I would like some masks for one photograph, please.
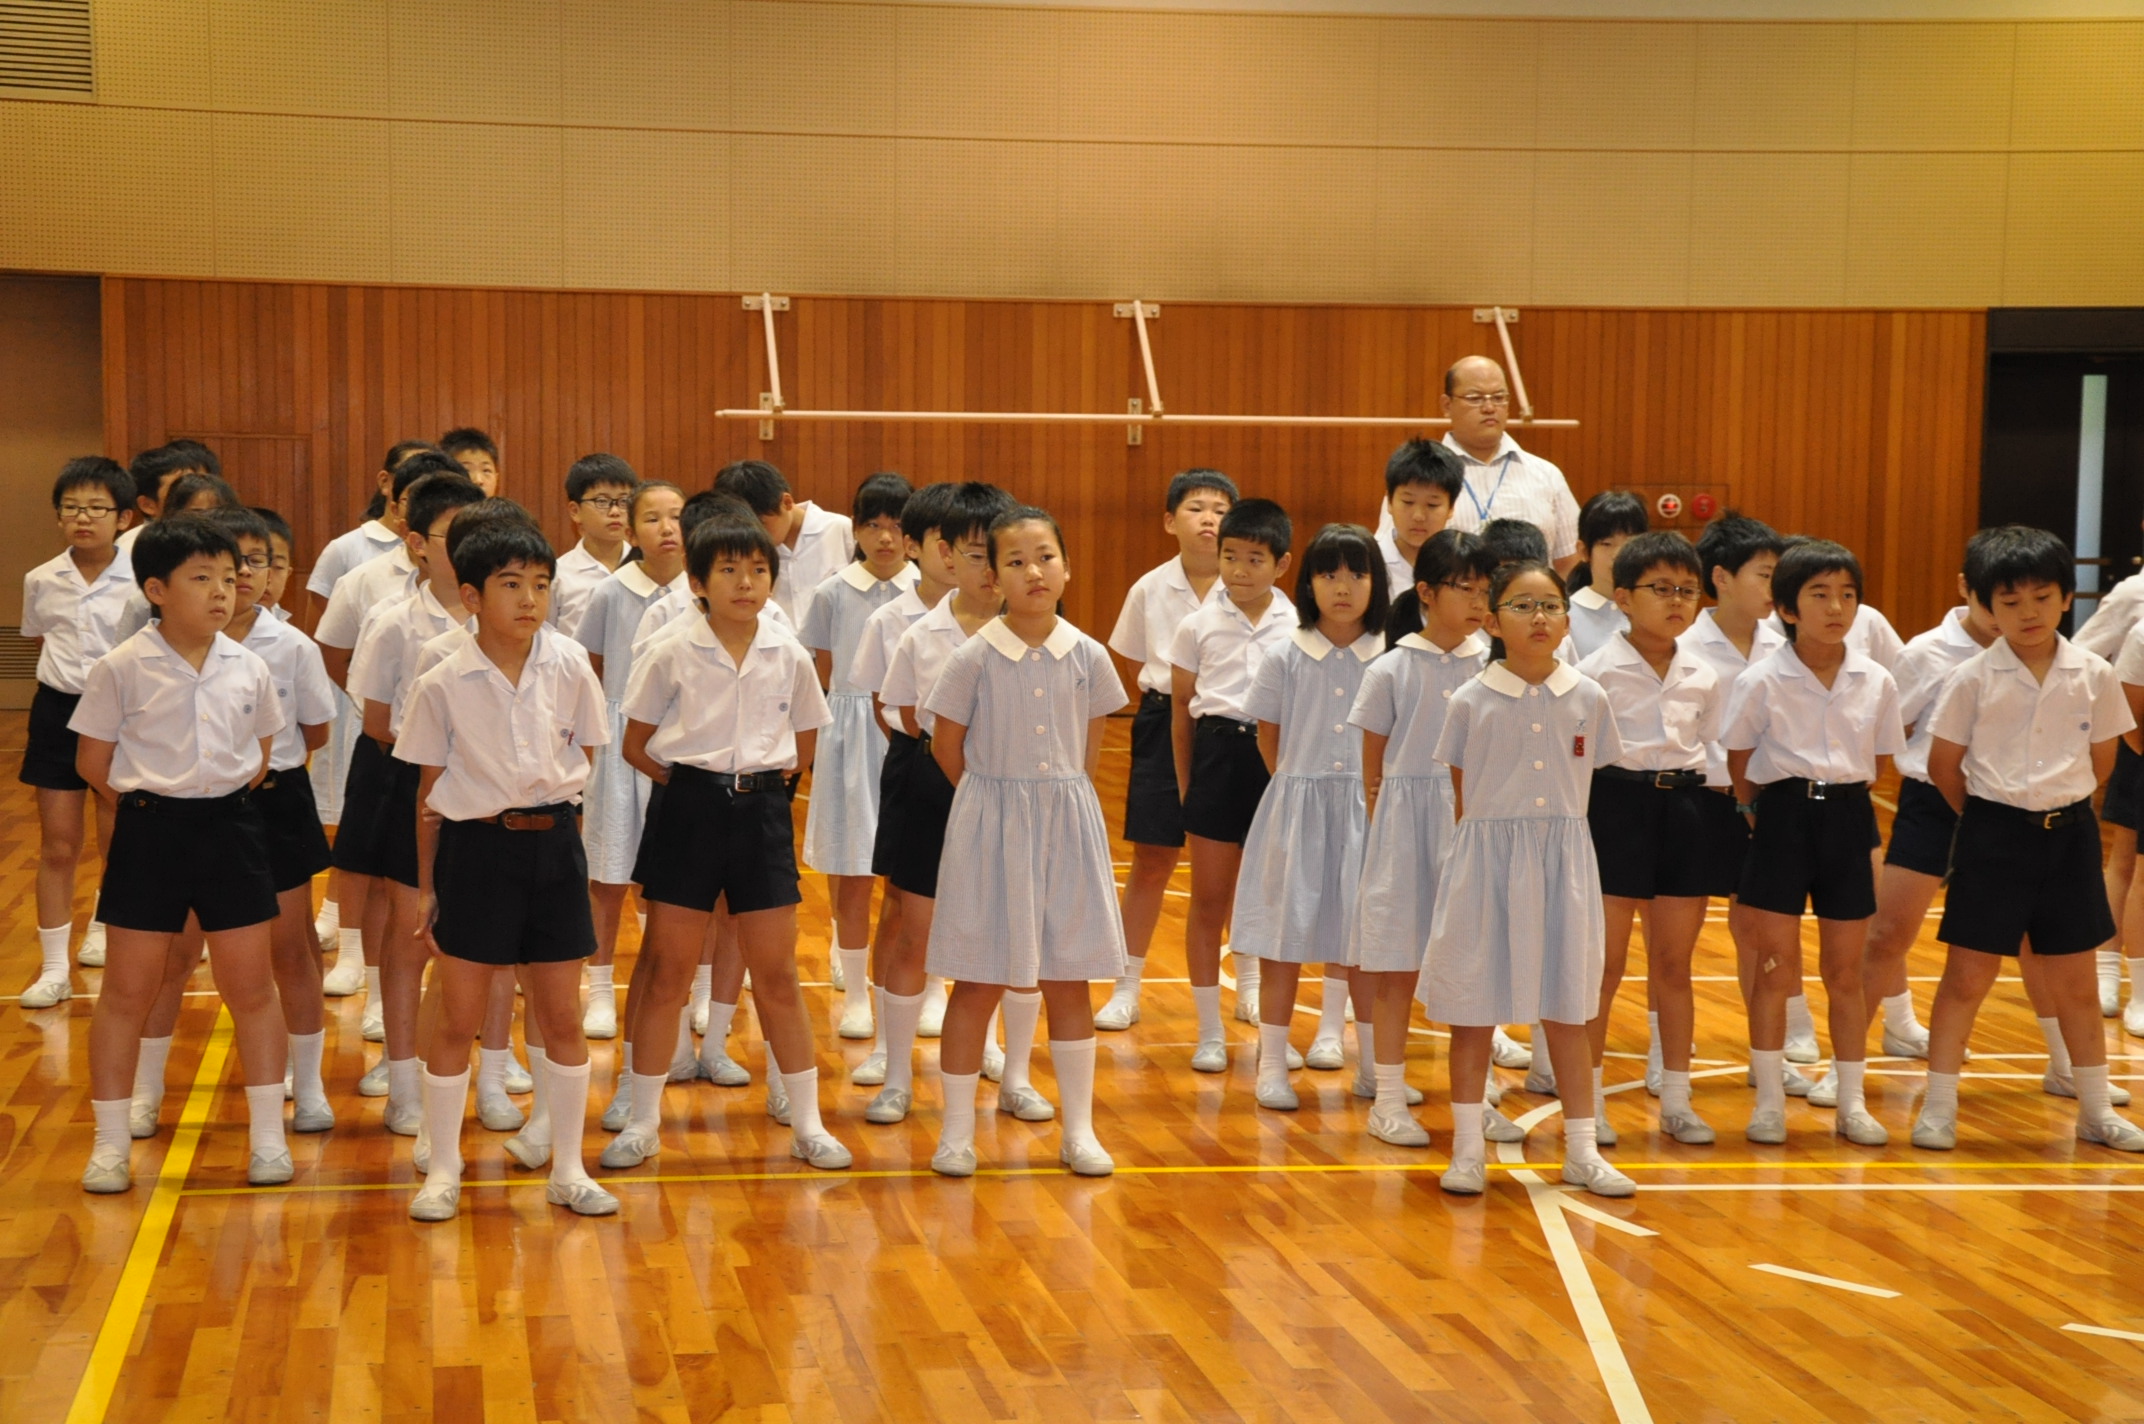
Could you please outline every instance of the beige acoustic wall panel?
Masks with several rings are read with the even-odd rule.
[[[7,191],[0,195],[0,266],[65,271],[170,271],[213,275],[215,256],[214,174],[210,115],[100,106],[0,101],[0,153],[7,154]]]
[[[569,128],[564,134],[563,282],[570,287],[620,287],[681,291],[730,289],[731,145],[728,134]]]
[[[397,76],[390,65],[388,6],[381,0],[211,0],[208,16],[212,55],[209,91],[215,107],[229,111],[387,117]]]
[[[2002,150],[2010,141],[2012,85],[2018,26],[2007,24],[1870,24],[1857,26],[1853,143],[1862,150]]]
[[[1856,153],[1851,161],[1846,298],[1848,305],[1955,307],[1989,306],[2001,303],[2008,159],[1999,154]]]
[[[1688,150],[1696,130],[1696,68],[1698,27],[1686,24],[1545,22],[1539,25],[1537,87],[1538,143],[1546,149]]]
[[[896,12],[898,35],[892,72],[897,77],[894,122],[898,133],[915,138],[954,138],[1023,141],[1054,140],[1064,133],[1062,42],[1068,16],[1059,11],[916,6]]]
[[[2005,279],[2000,299],[2003,305],[2144,305],[2144,153],[2018,154],[2009,160]]]
[[[730,5],[717,0],[560,0],[561,108],[566,124],[722,131],[733,123],[733,88],[740,82],[756,82],[753,67],[737,68],[731,47]]]
[[[1536,140],[1539,25],[1481,20],[1387,19],[1379,22],[1378,49],[1380,67],[1376,93],[1380,144],[1453,149],[1532,148]]]
[[[395,282],[553,287],[563,285],[563,229],[565,202],[561,129],[397,121],[392,127],[392,245]]]
[[[384,0],[389,18],[390,111],[398,117],[553,126],[563,120],[561,0]]]
[[[734,140],[730,181],[732,281],[744,291],[876,294],[893,291],[899,236],[896,220],[897,143],[891,138],[742,133]]]
[[[1377,289],[1379,263],[1375,217],[1376,153],[1360,148],[1275,147],[1213,150],[1224,205],[1219,210],[1224,260],[1211,296],[1241,300],[1285,282],[1297,286],[1304,301],[1367,301]]]
[[[1379,255],[1379,286],[1392,300],[1433,304],[1485,302],[1508,305],[1533,301],[1533,234],[1536,155],[1524,150],[1382,150],[1378,155],[1376,232]]]
[[[1209,146],[1074,143],[1063,147],[1059,197],[1063,294],[1190,299],[1211,295],[1228,263],[1227,228],[1212,216],[1225,207],[1224,174]]]
[[[890,60],[897,50],[901,6],[799,3],[790,0],[732,0],[730,28],[733,122],[743,132],[889,136],[897,131],[899,75]]]
[[[2019,149],[2144,149],[2144,24],[2079,23],[2019,27],[2011,140]]]
[[[1690,303],[1707,306],[1840,305],[1845,303],[1850,155],[1842,153],[1699,153],[1694,156],[1690,224]]]
[[[1544,153],[1537,155],[1534,193],[1532,301],[1575,305],[1575,292],[1595,292],[1597,301],[1618,306],[1678,306],[1690,303],[1690,235],[1692,159],[1688,153]]]
[[[214,225],[217,272],[298,280],[381,282],[392,280],[391,133],[388,123],[365,119],[303,118],[270,114],[228,113],[212,118],[218,219]]]
[[[94,59],[98,102],[103,105],[199,107],[213,90],[211,79],[213,52],[210,0],[92,0]]]
[[[987,143],[961,140],[903,139],[895,143],[892,226],[897,235],[891,291],[926,294],[996,296],[1053,292],[1057,279],[1060,211],[1055,147],[1039,143]]]
[[[1693,143],[1701,150],[1831,151],[1848,148],[1852,138],[1856,63],[1855,29],[1845,24],[1707,24],[1697,30]]]

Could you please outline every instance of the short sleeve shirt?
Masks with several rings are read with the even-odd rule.
[[[517,682],[510,682],[471,637],[417,681],[394,755],[414,765],[442,768],[426,804],[445,819],[461,821],[491,817],[508,810],[576,803],[591,771],[586,749],[609,742],[611,728],[599,685],[588,662],[564,649],[562,636],[546,626],[539,629]]]
[[[570,638],[575,636],[582,615],[595,588],[611,576],[613,569],[587,550],[584,544],[578,543],[557,558],[555,573],[551,587],[550,620],[560,633]]]
[[[388,552],[402,544],[402,537],[379,520],[367,520],[363,524],[336,537],[324,546],[309,575],[306,586],[309,591],[322,598],[328,598],[343,577],[360,565]]]
[[[1593,770],[1621,756],[1617,725],[1600,685],[1560,661],[1543,684],[1530,684],[1494,662],[1452,697],[1435,758],[1463,772],[1463,809],[1466,820],[1579,817],[1587,812]]]
[[[1889,671],[1849,647],[1829,689],[1804,664],[1791,645],[1783,645],[1744,671],[1731,693],[1721,743],[1728,751],[1752,751],[1746,774],[1751,783],[1760,786],[1791,777],[1833,783],[1872,782],[1876,777],[1878,756],[1899,754],[1906,746],[1896,685]]]
[[[1435,756],[1450,702],[1459,689],[1475,678],[1488,661],[1489,641],[1477,631],[1448,651],[1419,634],[1409,634],[1367,666],[1349,720],[1358,728],[1387,738],[1382,768],[1383,776],[1423,778],[1447,774]]]
[[[638,561],[626,563],[596,587],[573,635],[591,655],[602,657],[602,682],[607,699],[617,701],[625,695],[634,665],[634,636],[648,607],[668,594],[685,594],[687,575],[682,571],[667,584],[658,584]]]
[[[915,621],[898,641],[877,695],[888,709],[913,708],[919,729],[928,736],[936,722],[928,701],[930,692],[954,652],[970,639],[954,614],[954,595],[949,595]]]
[[[1570,595],[1569,629],[1568,640],[1578,659],[1582,661],[1609,643],[1615,636],[1629,628],[1628,619],[1612,598],[1601,590],[1587,586]]]
[[[735,662],[704,619],[687,620],[683,634],[651,642],[621,704],[627,719],[657,728],[647,744],[648,754],[667,765],[689,765],[709,772],[738,773],[790,769],[797,764],[796,734],[825,726],[833,719],[808,651],[792,637],[761,622],[741,664]]]
[[[1142,575],[1130,588],[1107,644],[1127,660],[1141,664],[1136,683],[1141,690],[1169,694],[1174,686],[1169,652],[1178,629],[1202,605],[1179,555]],[[1207,596],[1226,598],[1217,578]]]
[[[1225,593],[1210,599],[1180,626],[1169,648],[1170,663],[1196,675],[1197,685],[1188,710],[1193,718],[1216,716],[1249,721],[1248,696],[1260,665],[1275,649],[1284,646],[1299,622],[1295,604],[1276,591],[1256,624]]]
[[[968,729],[963,744],[966,770],[973,775],[1011,780],[1058,780],[1084,777],[1089,722],[1124,707],[1129,701],[1107,649],[1060,617],[1044,645],[1031,648],[999,618],[988,622],[950,656],[925,701],[933,719],[946,717]]]
[[[1951,610],[1937,626],[1910,640],[1892,671],[1899,690],[1901,718],[1909,732],[1905,751],[1895,759],[1900,775],[1926,781],[1932,713],[1945,685],[1957,669],[1981,652],[1981,647],[1964,628],[1964,607]]]
[[[123,615],[137,593],[130,557],[122,549],[94,579],[85,580],[68,552],[31,569],[25,576],[20,634],[26,638],[42,638],[35,675],[38,682],[60,692],[80,694],[93,664],[120,641]]]
[[[463,621],[444,608],[427,581],[401,602],[380,612],[365,628],[349,666],[346,688],[359,705],[371,700],[390,706],[390,736],[399,737],[410,693],[419,675],[422,651],[428,642],[461,626]]]
[[[1708,746],[1719,738],[1725,701],[1713,669],[1685,645],[1677,644],[1665,676],[1657,672],[1625,635],[1620,633],[1580,663],[1578,670],[1601,685],[1615,718],[1621,749],[1620,756],[1603,764],[1650,772],[1703,770]]]
[[[285,719],[267,663],[219,632],[198,671],[166,642],[158,625],[134,634],[93,666],[69,726],[81,736],[117,743],[109,783],[116,792],[141,791],[178,798],[217,798],[243,789],[261,772],[261,740],[275,736]]]
[[[794,548],[783,548],[772,600],[781,605],[793,626],[801,627],[809,609],[810,598],[821,583],[854,557],[855,548],[852,521],[846,516],[832,513],[807,500],[795,506],[804,515]]]
[[[1507,433],[1488,462],[1468,454],[1449,433],[1442,442],[1458,456],[1465,469],[1465,482],[1448,527],[1474,533],[1497,518],[1518,518],[1532,523],[1542,531],[1552,560],[1576,555],[1579,506],[1562,471],[1555,464],[1523,450]]]
[[[271,746],[270,769],[279,772],[305,765],[308,755],[302,728],[330,723],[342,705],[341,695],[327,675],[319,647],[307,636],[261,610],[240,645],[260,657],[268,667],[284,720]]]
[[[905,564],[893,578],[880,580],[861,562],[853,561],[823,581],[812,594],[799,635],[806,648],[830,653],[831,666],[830,693],[853,694],[873,692],[873,687],[861,685],[853,675],[866,624],[878,610],[895,601],[918,581],[914,564]]]
[[[367,617],[376,607],[391,603],[414,592],[419,582],[419,570],[400,543],[385,553],[353,569],[336,583],[315,632],[315,639],[324,646],[354,650]]]
[[[1348,721],[1370,660],[1377,656],[1382,639],[1367,631],[1343,649],[1334,645],[1315,628],[1297,628],[1289,642],[1264,660],[1254,681],[1247,710],[1256,721],[1276,723],[1280,730],[1276,774],[1304,777],[1361,777],[1361,732]]]
[[[2125,734],[2136,726],[2117,677],[2108,662],[2062,638],[2044,679],[2036,679],[2004,638],[2000,638],[1957,668],[1946,683],[1929,723],[1932,736],[1966,747],[1963,769],[1969,795],[2032,812],[2047,812],[2090,799],[2099,784],[2091,756],[2093,746]]]
[[[1759,620],[1753,631],[1749,657],[1745,657],[1728,636],[1718,626],[1711,608],[1702,611],[1679,641],[1712,666],[1718,680],[1723,708],[1730,703],[1737,680],[1754,663],[1785,643],[1784,637],[1769,620]],[[1716,741],[1708,746],[1706,768],[1708,785],[1725,789],[1730,783],[1726,768],[1725,749]]]

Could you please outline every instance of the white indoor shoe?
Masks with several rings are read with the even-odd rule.
[[[615,996],[596,996],[592,995],[584,1012],[583,1025],[584,1036],[591,1039],[614,1039],[617,1034],[617,1020]]]
[[[1514,1070],[1531,1068],[1533,1061],[1533,1051],[1529,1046],[1511,1038],[1501,1026],[1497,1026],[1492,1033],[1492,1062],[1496,1067]]]
[[[335,963],[323,978],[322,990],[325,997],[348,997],[362,992],[365,987],[364,965],[360,956],[338,954]]]
[[[74,997],[71,982],[67,977],[41,978],[24,990],[19,999],[20,1006],[27,1012],[49,1008]]]

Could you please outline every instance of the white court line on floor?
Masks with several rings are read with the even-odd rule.
[[[1645,1237],[1659,1236],[1659,1231],[1616,1216],[1591,1206],[1575,1198],[1568,1191],[1558,1195],[1558,1199],[1564,1210],[1596,1223],[1634,1236]]]
[[[2144,1333],[2126,1331],[2077,1323],[2070,1323],[2061,1327],[2064,1331],[2069,1332],[2144,1343]]]
[[[1875,1287],[1768,1263],[1753,1263],[1750,1269],[1804,1282],[1879,1298],[1898,1298],[1901,1292]]]

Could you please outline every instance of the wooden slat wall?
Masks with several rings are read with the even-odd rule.
[[[776,461],[802,494],[841,509],[864,473],[892,467],[917,480],[984,477],[1054,510],[1064,522],[1075,570],[1069,611],[1082,626],[1105,635],[1125,586],[1171,550],[1158,522],[1160,489],[1175,469],[1207,463],[1286,505],[1304,528],[1337,518],[1372,519],[1395,432],[1173,428],[1128,448],[1120,428],[792,424],[764,445],[752,425],[715,421],[714,409],[754,405],[766,382],[758,319],[733,297],[116,279],[105,282],[107,446],[116,457],[180,433],[217,443],[248,496],[277,503],[299,528],[302,561],[360,511],[381,453],[396,438],[475,423],[501,439],[508,489],[564,539],[563,470],[579,453],[611,449],[648,475],[699,489],[725,461],[754,454]],[[1939,616],[1976,515],[1984,316],[1970,311],[1526,309],[1515,336],[1538,413],[1580,419],[1579,430],[1533,432],[1525,443],[1563,466],[1579,496],[1620,483],[1724,485],[1735,503],[1783,528],[1838,538],[1863,554],[1873,599],[1909,636]],[[1134,331],[1104,303],[800,298],[778,319],[785,396],[794,407],[1115,410],[1143,390]],[[1434,413],[1443,369],[1494,340],[1467,309],[1170,304],[1154,328],[1163,397],[1176,412]]]

